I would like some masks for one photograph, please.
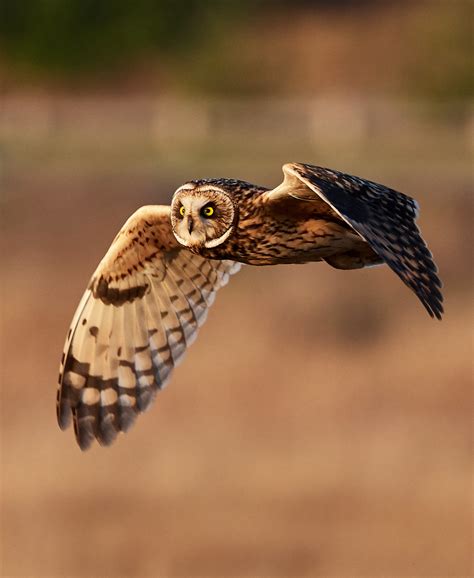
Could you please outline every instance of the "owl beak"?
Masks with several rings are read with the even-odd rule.
[[[194,226],[194,220],[189,216],[188,215],[187,225],[188,231],[191,236]]]

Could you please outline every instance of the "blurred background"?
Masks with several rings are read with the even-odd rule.
[[[4,576],[161,576],[165,577],[456,576],[472,576],[472,237],[472,158],[474,123],[472,92],[472,1],[402,0],[398,2],[207,0],[174,1],[4,0],[0,15],[0,174],[2,234],[2,571]],[[97,447],[82,455],[69,431],[61,434],[55,420],[55,389],[64,336],[87,280],[126,217],[142,204],[168,202],[175,188],[190,178],[227,176],[275,187],[281,180],[281,164],[291,161],[311,162],[370,178],[417,197],[421,206],[420,225],[440,267],[446,299],[446,317],[441,323],[431,320],[413,295],[387,267],[343,272],[322,264],[243,269],[220,294],[204,328],[167,388],[129,434],[108,449]]]

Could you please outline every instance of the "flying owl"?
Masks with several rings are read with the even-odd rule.
[[[382,185],[333,170],[300,163],[283,165],[284,182],[272,190],[242,181],[229,179],[207,179],[188,182],[177,189],[169,206],[146,206],[139,209],[127,220],[94,273],[76,311],[67,337],[60,367],[57,414],[60,427],[65,430],[72,417],[77,441],[81,449],[87,449],[96,438],[102,446],[112,443],[119,432],[127,431],[139,413],[148,408],[158,390],[162,389],[205,320],[216,293],[240,267],[242,263],[256,266],[323,261],[338,269],[356,269],[385,263],[412,289],[431,316],[440,319],[443,311],[441,285],[433,259],[415,224],[418,210],[416,200]]]

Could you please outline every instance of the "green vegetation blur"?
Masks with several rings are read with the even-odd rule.
[[[184,2],[169,0],[106,1],[90,0],[3,0],[0,15],[0,65],[8,81],[32,84],[70,86],[123,86],[137,90],[143,87],[169,91],[182,91],[206,94],[281,94],[299,92],[304,94],[356,86],[360,89],[395,92],[439,100],[468,98],[472,93],[472,29],[474,3],[469,0],[393,3],[346,0],[325,1],[251,0],[191,0]],[[341,78],[323,68],[334,64],[323,41],[331,45],[331,37],[347,67],[342,67]],[[380,53],[374,53],[372,43],[366,51],[367,37],[380,34]],[[356,77],[361,66],[364,70],[360,84]]]
[[[164,55],[175,51],[180,52],[192,50],[200,31],[211,29],[213,20],[235,16],[252,3],[247,0],[229,0],[219,3],[192,0],[188,2],[141,0],[133,2],[118,0],[113,2],[90,0],[28,0],[24,2],[5,2],[1,21],[2,43],[8,59],[23,65],[31,65],[44,73],[64,75],[102,71],[128,65],[150,54]]]

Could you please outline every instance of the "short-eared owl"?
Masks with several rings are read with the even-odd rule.
[[[443,309],[437,269],[416,225],[417,203],[410,197],[381,185],[336,171],[305,164],[285,164],[283,183],[273,190],[232,179],[211,179],[191,181],[178,188],[169,206],[145,206],[136,211],[123,226],[96,270],[74,316],[66,341],[60,371],[57,409],[60,428],[67,428],[72,414],[78,444],[83,449],[88,448],[95,438],[103,445],[110,444],[120,431],[127,431],[138,413],[148,407],[158,390],[164,387],[172,370],[196,336],[216,293],[240,267],[240,263],[262,265],[324,261],[339,269],[353,269],[385,263],[414,291],[431,316],[440,319]]]

